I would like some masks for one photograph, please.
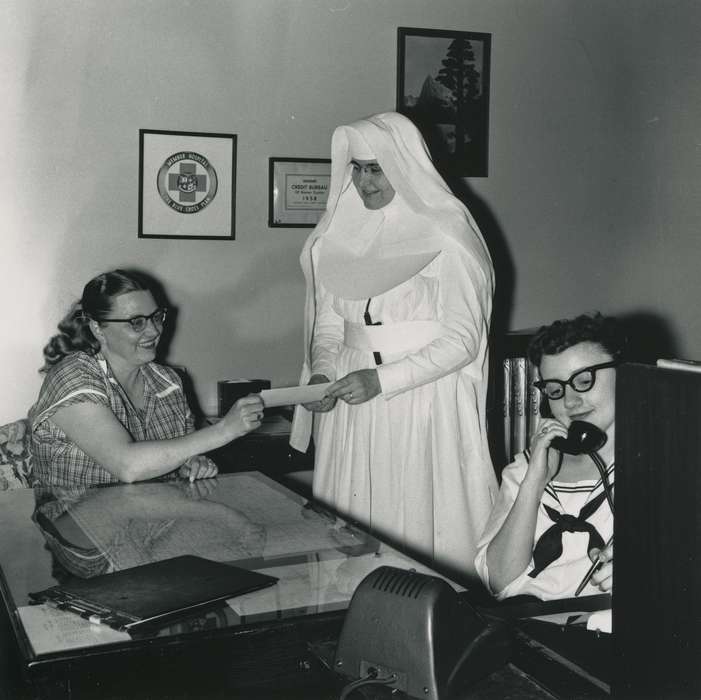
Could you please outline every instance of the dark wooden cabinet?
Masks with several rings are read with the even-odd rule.
[[[292,425],[286,416],[279,414],[266,417],[260,429],[207,454],[218,466],[221,473],[228,473],[254,470],[262,472],[274,477],[297,471],[313,468],[313,449],[311,445],[305,454],[295,450],[289,444],[289,429]]]
[[[701,373],[663,369],[648,365],[627,364],[617,370],[616,425],[615,550],[613,616],[615,660],[614,697],[634,700],[650,698],[701,698],[701,506]]]

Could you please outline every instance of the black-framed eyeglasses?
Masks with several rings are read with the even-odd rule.
[[[596,378],[596,373],[598,370],[615,367],[619,364],[617,361],[609,361],[580,369],[574,373],[565,381],[557,379],[548,379],[535,381],[533,385],[543,393],[549,400],[556,400],[560,399],[565,395],[566,387],[571,386],[576,392],[583,393],[588,391],[594,386]]]
[[[128,318],[120,319],[114,318],[100,319],[99,323],[129,323],[132,330],[139,333],[145,330],[149,321],[155,326],[159,328],[163,327],[167,315],[168,309],[164,307],[156,309],[153,313],[146,315],[138,315]]]

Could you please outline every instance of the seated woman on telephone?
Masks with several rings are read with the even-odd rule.
[[[543,396],[541,421],[529,447],[504,469],[500,491],[479,543],[475,564],[483,583],[499,600],[522,594],[532,595],[545,600],[610,592],[612,585],[613,553],[613,504],[616,365],[622,361],[625,343],[622,331],[615,319],[596,314],[558,321],[539,330],[529,344],[528,356],[538,369],[540,379],[535,384]],[[581,585],[594,561],[602,562],[586,584]]]

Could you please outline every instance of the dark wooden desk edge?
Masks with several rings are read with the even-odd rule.
[[[611,635],[587,630],[583,625],[556,624],[526,616],[551,614],[572,611],[584,612],[610,608],[610,596],[604,594],[580,600],[526,601],[506,601],[495,605],[494,601],[484,602],[486,593],[482,592],[477,596],[472,595],[472,602],[482,615],[488,618],[493,617],[509,621],[513,631],[513,653],[510,661],[557,698],[591,700],[610,697],[613,672],[613,639]]]
[[[29,698],[25,691],[26,679],[24,672],[20,647],[21,642],[15,625],[11,617],[10,609],[12,607],[4,576],[0,569],[0,597],[1,601],[0,610],[0,700],[18,700],[22,698]]]
[[[523,630],[514,629],[514,651],[510,662],[555,697],[564,700],[602,700],[611,696],[611,688],[610,684],[598,678],[578,664],[555,650],[539,641]]]
[[[312,645],[322,639],[334,639],[338,637],[344,616],[343,612],[324,613],[311,617],[298,617],[280,621],[259,623],[241,628],[214,629],[192,633],[131,641],[123,644],[75,650],[58,659],[48,654],[27,663],[23,661],[17,637],[12,628],[7,605],[4,600],[0,616],[0,699],[5,700],[122,700],[126,697],[142,700],[165,698],[183,700],[235,697],[243,699],[254,698],[317,698],[315,691],[333,686],[335,679],[311,651]]]

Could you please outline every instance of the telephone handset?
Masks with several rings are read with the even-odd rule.
[[[573,420],[569,426],[567,438],[556,436],[550,444],[561,452],[573,455],[588,454],[594,463],[599,473],[608,504],[612,513],[614,512],[613,491],[607,472],[606,466],[597,451],[607,442],[607,434],[596,426],[586,421]],[[559,458],[562,460],[562,453]]]
[[[573,455],[595,452],[603,446],[607,439],[607,435],[600,429],[596,426],[585,421],[573,420],[569,426],[567,439],[557,435],[550,444],[561,452]]]

